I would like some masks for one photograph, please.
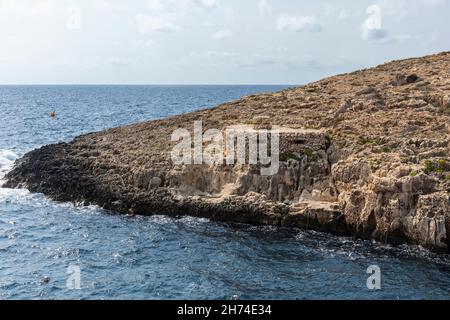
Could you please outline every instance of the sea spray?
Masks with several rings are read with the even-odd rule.
[[[18,157],[18,155],[14,152],[10,150],[6,150],[0,149],[0,186],[4,183],[3,178],[7,173],[8,171],[12,169],[14,162]]]

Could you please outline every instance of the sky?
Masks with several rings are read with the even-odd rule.
[[[314,0],[127,0],[0,0],[0,84],[293,84],[304,84],[335,74],[373,66],[392,60],[441,52],[450,50],[450,0]]]

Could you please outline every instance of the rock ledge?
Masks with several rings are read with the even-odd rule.
[[[438,252],[448,252],[450,247],[450,52],[435,55],[387,63],[378,67],[328,78],[301,88],[294,88],[275,93],[250,96],[214,108],[162,120],[146,122],[82,136],[71,142],[46,146],[27,154],[16,162],[14,168],[6,177],[5,188],[27,187],[30,191],[43,193],[55,200],[91,203],[122,213],[143,214],[191,215],[225,221],[298,227],[374,239],[395,244],[407,243],[419,244]],[[176,166],[171,163],[170,153],[174,145],[170,141],[171,133],[178,128],[189,127],[197,120],[203,120],[204,130],[242,124],[258,127],[280,126],[302,131],[303,137],[285,135],[280,138],[282,148],[280,169],[275,176],[262,176],[254,165],[206,165]]]

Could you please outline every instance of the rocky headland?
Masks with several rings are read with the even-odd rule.
[[[253,95],[209,109],[160,120],[145,122],[81,136],[71,142],[46,146],[28,153],[16,162],[12,171],[7,174],[4,187],[14,188],[25,187],[34,192],[40,192],[55,200],[96,204],[106,209],[126,214],[152,215],[157,214],[206,217],[214,220],[305,228],[345,235],[349,235],[396,244],[418,244],[438,252],[449,252],[450,244],[450,52],[425,57],[391,62],[374,68],[331,77],[305,86],[268,94]],[[243,124],[257,128],[277,126],[297,130],[295,135],[288,133],[281,135],[280,169],[274,176],[263,176],[255,165],[174,165],[171,159],[172,148],[171,135],[177,128],[190,128],[198,120],[203,121],[203,130]]]

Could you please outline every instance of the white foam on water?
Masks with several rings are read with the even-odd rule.
[[[94,205],[85,206],[81,204],[74,204],[70,202],[64,203],[60,203],[52,202],[46,198],[43,194],[30,193],[27,189],[22,188],[18,189],[8,189],[2,187],[5,182],[4,178],[6,175],[13,167],[15,160],[19,158],[18,154],[11,150],[0,149],[0,202],[19,204],[27,203],[30,206],[39,208],[52,206],[66,208],[75,213],[89,213],[100,214],[104,212],[99,207]]]
[[[14,152],[10,150],[8,150],[0,149],[0,165],[6,164],[12,162],[17,159],[18,155]]]
[[[0,186],[2,185],[4,181],[2,181],[3,177],[12,169],[14,162],[18,157],[18,155],[14,152],[10,150],[8,150],[0,149]]]
[[[20,204],[24,202],[24,201],[28,201],[32,199],[36,196],[35,195],[31,193],[26,189],[12,189],[0,188],[0,201],[3,202],[14,204]]]

